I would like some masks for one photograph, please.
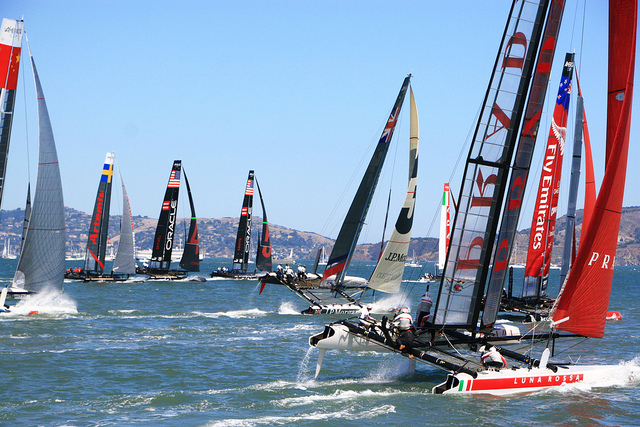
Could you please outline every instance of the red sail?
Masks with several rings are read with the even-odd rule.
[[[585,188],[584,205],[582,225],[584,231],[586,228],[594,208],[596,197],[596,188],[594,170],[592,153],[586,115],[586,111],[583,106],[583,136],[585,152]],[[576,78],[578,89],[578,95],[582,96],[579,79],[576,73]]]
[[[569,103],[571,91],[571,80],[573,69],[573,55],[569,54],[566,59],[557,97],[545,153],[545,157],[533,216],[525,272],[525,280],[523,296],[527,297],[543,295],[546,289],[546,277],[548,277],[555,229],[556,216],[562,168]],[[542,277],[542,286],[538,284]]]
[[[594,338],[601,338],[604,333],[605,320],[610,296],[626,173],[630,127],[635,59],[637,15],[637,0],[611,0],[609,11],[609,95],[607,125],[607,159],[605,173],[592,217],[582,235],[579,249],[574,266],[569,275],[554,310],[553,317],[554,322],[562,321],[556,328]]]

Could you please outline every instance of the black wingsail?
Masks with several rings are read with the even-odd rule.
[[[154,273],[166,273],[170,270],[171,256],[174,242],[176,221],[177,217],[178,197],[180,184],[181,168],[181,160],[175,160],[172,169],[162,205],[154,239],[151,257],[149,267],[149,272]]]
[[[104,265],[105,261],[108,236],[109,218],[113,175],[114,153],[106,153],[106,156],[98,188],[91,221],[89,227],[85,261],[85,272],[89,273],[100,274],[104,273]]]
[[[183,269],[188,271],[199,272],[200,270],[199,245],[196,214],[192,195],[186,173],[183,170],[183,173],[189,200],[191,215],[189,230],[182,257],[179,265]]]
[[[250,245],[252,213],[253,195],[254,171],[250,169],[249,173],[244,196],[241,214],[239,221],[233,263],[234,270],[238,270],[246,272],[248,266]]]
[[[256,260],[256,268],[262,271],[272,271],[272,265],[271,246],[269,228],[266,212],[260,188],[257,179],[255,181],[259,194],[263,215],[263,222],[262,233],[259,239]]]

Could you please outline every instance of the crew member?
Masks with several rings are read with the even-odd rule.
[[[371,316],[370,313],[372,309],[372,304],[369,303],[361,308],[359,319],[360,322],[363,326],[368,327],[377,322],[376,319]]]
[[[481,353],[481,357],[483,366],[488,367],[499,369],[507,367],[506,359],[502,356],[495,346],[488,344],[486,344],[480,347],[479,352]]]
[[[392,322],[397,328],[400,333],[404,331],[409,330],[413,322],[412,318],[407,307],[403,307],[400,313],[396,316]]]
[[[427,290],[423,296],[422,296],[417,308],[416,315],[416,326],[421,327],[430,320],[431,315],[430,311],[433,303],[432,299],[428,290]]]

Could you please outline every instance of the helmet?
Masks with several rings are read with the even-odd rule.
[[[407,307],[403,307],[401,311],[401,313],[408,313],[409,311]]]
[[[371,303],[368,303],[370,304],[366,304],[368,305],[366,306],[368,310],[371,310],[373,307]]]

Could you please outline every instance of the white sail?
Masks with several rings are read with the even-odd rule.
[[[29,224],[12,286],[31,291],[39,291],[46,288],[63,289],[65,266],[65,228],[63,194],[57,154],[47,107],[33,57],[31,55],[31,60],[34,76],[38,106],[39,128],[39,157],[36,188],[33,200]]]
[[[122,187],[123,205],[123,209],[119,242],[115,259],[113,265],[113,274],[136,274],[135,256],[134,249],[135,248],[132,215],[129,201],[125,186],[119,171],[120,180]]]
[[[414,212],[417,181],[418,150],[419,144],[419,130],[418,115],[412,88],[410,94],[410,149],[409,182],[406,196],[398,220],[369,281],[368,287],[376,290],[389,293],[395,293],[399,291],[409,248]]]

